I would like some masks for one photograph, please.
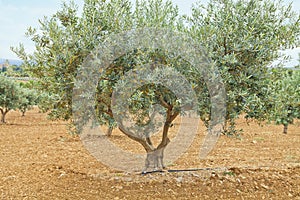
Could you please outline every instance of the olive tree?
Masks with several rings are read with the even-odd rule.
[[[31,109],[34,108],[32,107],[38,103],[37,101],[39,97],[38,96],[35,90],[23,87],[21,87],[20,93],[21,93],[19,102],[18,103],[18,107],[17,107],[19,111],[21,111],[23,117],[24,117],[26,112]]]
[[[20,89],[18,84],[4,76],[0,76],[0,106],[1,118],[0,123],[6,123],[5,116],[6,118],[6,115],[9,111],[17,109],[20,101],[21,95]]]
[[[297,68],[293,69],[284,69],[280,68],[278,69],[273,69],[272,72],[272,79],[271,77],[272,82],[269,86],[268,95],[271,108],[268,113],[268,120],[275,123],[279,125],[283,125],[283,134],[287,134],[288,129],[288,125],[293,123],[295,119],[300,119],[300,72]]]
[[[104,41],[108,35],[145,26],[175,29],[178,15],[178,8],[169,1],[165,2],[161,0],[142,1],[137,1],[134,10],[130,1],[122,0],[101,1],[95,0],[86,0],[84,6],[82,16],[78,17],[75,4],[63,4],[63,8],[52,16],[39,21],[40,23],[40,32],[33,28],[29,28],[27,34],[36,44],[36,50],[34,54],[30,55],[26,54],[23,46],[13,49],[20,57],[24,59],[32,76],[38,78],[38,89],[50,93],[51,99],[42,102],[42,107],[46,110],[50,110],[51,118],[72,119],[72,93],[77,71],[91,51]],[[97,88],[98,92],[96,105],[98,117],[101,124],[107,124],[110,128],[110,132],[114,128],[116,124],[111,112],[110,102],[112,97],[112,89],[122,74],[132,69],[139,64],[149,61],[158,61],[163,64],[171,64],[167,55],[159,49],[152,52],[141,49],[137,49],[133,52],[129,52],[113,62],[110,67],[100,79]],[[142,93],[146,90],[154,96],[145,95],[139,96],[145,102],[138,100],[132,104],[133,108],[133,114],[138,115],[138,122],[142,123],[146,117],[146,112],[150,105],[160,103],[168,112],[162,143],[157,148],[153,147],[151,142],[147,138],[147,146],[143,145],[143,141],[133,138],[142,144],[149,153],[166,146],[168,142],[167,134],[170,125],[179,113],[177,102],[175,97],[171,92],[160,86],[148,85],[136,92],[133,96],[137,94]],[[146,110],[140,113],[137,108],[138,105]],[[121,127],[118,128],[129,137],[130,135]],[[158,94],[163,92],[163,96]],[[159,165],[163,166],[162,161]]]
[[[225,131],[230,132],[235,132],[234,119],[238,117],[240,114],[245,113],[247,118],[262,120],[266,120],[268,109],[268,102],[267,93],[270,74],[268,68],[271,62],[275,60],[279,57],[278,50],[281,50],[295,47],[299,41],[300,24],[300,16],[291,10],[291,5],[285,6],[281,1],[261,0],[210,0],[206,6],[198,3],[192,7],[192,16],[185,16],[186,27],[186,31],[194,37],[207,48],[210,54],[218,67],[224,81],[227,93],[227,120],[230,126],[225,127]]]

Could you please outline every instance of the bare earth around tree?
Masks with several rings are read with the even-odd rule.
[[[65,122],[57,121],[50,121],[46,119],[46,114],[39,113],[37,109],[28,112],[24,118],[19,112],[10,112],[7,117],[7,124],[0,126],[0,144],[1,150],[0,163],[0,199],[7,199],[255,199],[300,199],[300,121],[289,127],[288,135],[282,134],[282,126],[267,125],[261,126],[251,122],[249,126],[244,120],[238,120],[238,127],[245,129],[240,138],[230,138],[222,135],[214,149],[205,160],[199,160],[198,153],[204,137],[204,127],[200,128],[194,141],[189,150],[174,163],[167,165],[168,169],[181,170],[172,172],[154,173],[143,175],[136,173],[125,173],[108,168],[102,164],[89,154],[78,137],[69,135]],[[110,139],[119,146],[129,151],[143,151],[141,146],[115,130]],[[179,124],[175,124],[171,129],[174,134]],[[196,171],[183,171],[183,169],[199,169]]]

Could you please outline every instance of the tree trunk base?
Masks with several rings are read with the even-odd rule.
[[[142,173],[149,173],[157,171],[164,171],[162,170],[166,168],[165,167],[163,161],[164,148],[159,148],[161,149],[157,149],[151,152],[149,152],[147,153],[147,157],[145,162],[145,166]]]
[[[5,124],[6,122],[5,123],[5,118],[6,117],[2,116],[0,122],[0,124]]]
[[[111,127],[109,127],[106,133],[106,134],[109,138],[112,134],[113,128]]]

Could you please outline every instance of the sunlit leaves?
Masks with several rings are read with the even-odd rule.
[[[269,85],[269,93],[271,104],[269,112],[269,117],[270,121],[274,121],[278,124],[286,125],[286,126],[293,123],[294,119],[300,119],[300,70],[282,69],[274,69],[273,71],[272,84]]]
[[[236,1],[230,0],[212,0],[205,6],[198,3],[192,9],[192,16],[186,16],[185,19],[188,24],[187,32],[200,41],[207,49],[221,72],[227,91],[227,120],[232,121],[239,115],[244,112],[247,117],[261,120],[266,119],[266,103],[268,100],[266,94],[269,82],[265,80],[270,77],[268,67],[272,61],[278,58],[278,50],[288,48],[295,47],[300,38],[299,15],[291,11],[291,6],[283,6],[282,2],[278,1],[263,0],[240,0]]]
[[[34,105],[37,103],[38,96],[35,92],[34,90],[21,86],[25,84],[20,84],[13,80],[3,76],[0,76],[0,110],[1,116],[0,114],[1,119],[0,123],[5,123],[5,117],[8,112],[12,110],[20,110],[24,116],[26,111],[30,109]]]

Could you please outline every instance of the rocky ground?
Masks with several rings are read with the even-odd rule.
[[[25,117],[21,117],[19,112],[12,112],[8,114],[6,125],[0,125],[0,146],[1,150],[0,161],[0,199],[7,199],[296,199],[300,200],[300,123],[290,126],[288,135],[282,134],[282,126],[267,125],[261,126],[251,122],[249,125],[242,119],[238,121],[238,127],[244,129],[243,134],[238,138],[221,137],[214,149],[203,161],[199,159],[198,152],[203,140],[204,128],[200,128],[193,143],[188,151],[181,156],[175,163],[168,165],[168,169],[173,171],[168,171],[143,175],[137,172],[127,173],[112,169],[102,164],[89,153],[78,137],[69,135],[65,122],[47,120],[45,115],[35,109],[28,112]],[[122,148],[134,152],[143,150],[140,146],[115,130],[110,140]],[[198,169],[188,171],[185,169]],[[171,131],[176,132],[175,128]]]

